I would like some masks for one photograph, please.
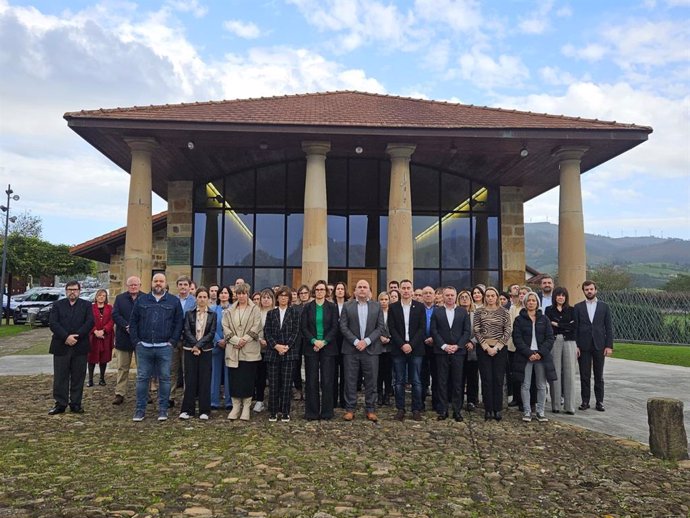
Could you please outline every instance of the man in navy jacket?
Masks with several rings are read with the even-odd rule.
[[[87,357],[89,350],[89,334],[94,325],[92,306],[88,301],[79,298],[80,286],[77,281],[69,281],[66,286],[66,298],[56,301],[53,305],[50,312],[49,323],[53,336],[51,340],[49,352],[53,355],[54,372],[53,391],[55,405],[48,413],[52,415],[63,413],[69,403],[71,411],[77,413],[83,413],[82,403],[83,387],[86,373]]]
[[[129,330],[129,322],[132,311],[137,299],[140,294],[141,280],[137,276],[132,276],[126,280],[127,291],[118,295],[115,299],[113,306],[112,318],[116,325],[115,342],[115,355],[117,359],[118,368],[115,392],[114,405],[119,405],[123,403],[127,390],[127,384],[130,367],[135,348],[135,344],[132,342]]]
[[[151,293],[139,296],[131,314],[129,327],[131,340],[136,345],[137,362],[136,409],[133,420],[140,421],[144,420],[148,395],[149,380],[156,376],[159,380],[159,421],[167,420],[171,383],[171,363],[173,350],[180,338],[183,325],[183,315],[181,306],[178,298],[166,292],[166,278],[161,272],[153,276]]]

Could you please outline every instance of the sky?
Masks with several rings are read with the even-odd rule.
[[[43,238],[55,243],[78,244],[125,225],[129,176],[70,130],[62,117],[65,112],[89,109],[269,96],[322,91],[351,90],[575,116],[653,126],[649,141],[581,176],[586,232],[616,237],[650,235],[690,239],[690,0],[484,0],[283,0],[66,1],[50,0],[29,2],[0,0],[0,187],[10,184],[20,200],[11,202],[12,214],[29,211],[43,220]],[[525,203],[525,222],[558,222],[558,188]],[[154,195],[153,213],[166,209],[165,202]]]

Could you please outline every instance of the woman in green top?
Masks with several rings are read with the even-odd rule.
[[[300,325],[303,337],[303,349],[306,379],[305,384],[305,420],[332,419],[334,414],[333,410],[334,380],[336,361],[338,353],[336,339],[338,328],[338,310],[336,305],[326,300],[327,290],[327,282],[319,279],[312,288],[312,294],[313,300],[305,306],[302,313]]]

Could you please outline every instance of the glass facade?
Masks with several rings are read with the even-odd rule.
[[[257,167],[233,173],[212,182],[195,185],[194,208],[193,269],[195,277],[203,284],[220,279],[225,284],[232,284],[240,276],[257,289],[284,283],[291,284],[301,265],[304,189],[306,160],[297,160]],[[458,175],[411,163],[412,229],[415,285],[451,285],[461,288],[480,282],[495,284],[500,281],[500,226],[498,188],[475,183]],[[328,216],[328,269],[375,269],[378,273],[379,290],[386,286],[390,161],[359,158],[327,158],[326,165]]]

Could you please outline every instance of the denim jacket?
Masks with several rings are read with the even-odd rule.
[[[137,345],[141,342],[152,343],[163,343],[167,342],[174,345],[179,341],[184,323],[182,310],[179,299],[166,292],[159,301],[150,293],[138,297],[131,314],[130,321],[130,335],[133,343]]]

